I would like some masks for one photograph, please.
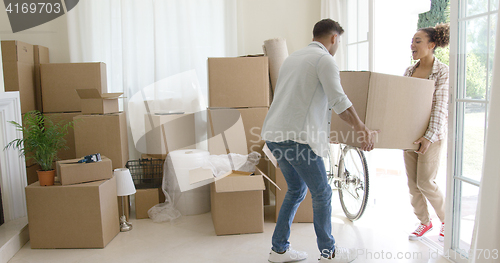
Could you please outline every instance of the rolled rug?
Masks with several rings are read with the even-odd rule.
[[[279,70],[283,62],[288,56],[288,51],[286,43],[286,39],[282,38],[275,38],[273,39],[265,40],[264,42],[263,49],[265,56],[268,56],[271,85],[274,94],[279,72]]]

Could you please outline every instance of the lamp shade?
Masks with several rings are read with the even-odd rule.
[[[114,174],[116,178],[117,186],[117,196],[127,196],[136,193],[136,191],[130,171],[126,168],[119,168],[114,170]]]

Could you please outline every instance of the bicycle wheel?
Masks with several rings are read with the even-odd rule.
[[[365,211],[369,193],[369,182],[367,165],[364,153],[356,147],[349,146],[345,146],[339,162],[338,172],[340,177],[339,186],[339,195],[342,208],[346,216],[352,221],[359,219]]]

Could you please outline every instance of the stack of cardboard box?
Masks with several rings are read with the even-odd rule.
[[[49,63],[49,52],[48,48],[38,45],[33,45],[19,41],[11,40],[7,41],[1,41],[3,71],[5,86],[5,91],[16,91],[20,92],[21,108],[22,115],[33,110],[37,110],[42,111],[41,92],[40,67],[40,63]],[[38,180],[36,173],[40,166],[31,161],[26,161],[26,168],[28,185]]]
[[[259,152],[261,156],[258,167],[260,171],[255,173],[269,174],[270,165],[266,159],[262,150],[264,143],[260,136],[263,124],[271,102],[271,92],[269,80],[268,58],[262,56],[252,57],[208,58],[209,105],[208,116],[209,128],[208,132],[209,142],[208,147],[211,154],[216,155],[234,153],[247,155],[252,152]],[[264,200],[269,203],[268,194],[263,198],[264,182],[262,178],[243,177],[238,180],[248,180],[248,182],[241,181],[229,190],[221,186],[225,180],[230,181],[235,180],[231,175],[211,185],[212,216],[217,235],[263,232],[263,208]],[[250,214],[243,211],[250,211]]]
[[[58,178],[60,182],[53,186],[42,186],[37,182],[26,187],[26,197],[30,235],[30,243],[32,248],[104,248],[119,232],[119,222],[116,186],[116,180],[112,172],[112,161],[108,158],[102,155],[102,161],[91,163],[77,163],[79,159],[58,161],[56,167]]]

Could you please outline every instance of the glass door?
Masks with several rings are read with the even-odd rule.
[[[450,168],[448,172],[447,224],[444,255],[455,262],[467,262],[471,246],[477,203],[482,172],[485,134],[487,125],[489,97],[491,85],[498,11],[498,0],[460,0],[451,2],[451,15],[450,80],[450,94],[449,139],[448,160]]]

